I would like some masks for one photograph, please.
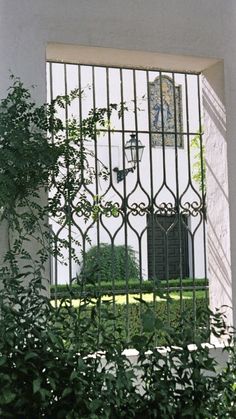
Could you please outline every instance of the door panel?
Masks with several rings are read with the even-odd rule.
[[[188,277],[189,273],[188,237],[188,233],[187,226],[188,220],[186,216],[180,215],[179,221],[176,216],[163,216],[159,215],[151,216],[149,214],[147,218],[148,222],[148,266],[149,278],[157,277],[159,279],[175,278],[184,277]]]

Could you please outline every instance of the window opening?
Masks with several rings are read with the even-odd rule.
[[[48,102],[58,95],[63,95],[76,88],[84,92],[71,105],[59,110],[59,116],[65,119],[74,116],[81,124],[92,108],[108,108],[110,104],[116,104],[107,125],[100,128],[85,144],[90,151],[89,165],[93,174],[93,182],[88,182],[82,177],[78,195],[86,194],[93,203],[96,199],[101,206],[106,202],[116,203],[116,212],[113,217],[102,213],[95,219],[84,220],[83,214],[76,211],[76,202],[70,202],[71,225],[69,229],[61,226],[57,219],[50,220],[55,244],[59,238],[69,238],[69,247],[63,254],[62,260],[54,258],[51,264],[51,281],[56,287],[60,284],[80,282],[82,277],[86,282],[96,270],[98,291],[102,296],[107,282],[107,292],[112,300],[114,314],[120,313],[127,339],[142,329],[142,316],[143,304],[133,298],[138,297],[146,301],[158,317],[161,305],[165,304],[164,321],[169,322],[175,317],[175,311],[183,311],[186,307],[196,320],[197,307],[207,303],[208,294],[206,250],[205,170],[203,136],[201,118],[201,74],[186,73],[134,68],[124,68],[49,62],[47,66]],[[125,154],[132,138],[136,160],[127,161]],[[159,295],[160,284],[168,298],[163,302]],[[99,175],[105,165],[107,169],[107,179]],[[142,159],[137,158],[138,148],[142,144]],[[134,319],[138,312],[139,319]]]

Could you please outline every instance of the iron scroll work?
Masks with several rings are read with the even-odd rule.
[[[174,85],[173,79],[166,75],[162,75],[155,78],[154,82],[149,82],[150,117],[151,121],[152,141],[152,147],[158,147],[162,146],[164,137],[165,146],[169,146],[174,147],[176,140],[175,138],[177,134],[177,147],[183,147],[183,126],[182,103],[182,90],[181,85]],[[166,134],[163,136],[163,131]]]

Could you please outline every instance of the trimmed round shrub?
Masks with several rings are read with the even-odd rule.
[[[107,281],[124,279],[128,278],[137,279],[139,276],[139,266],[135,255],[135,251],[129,246],[127,248],[123,245],[114,246],[102,243],[100,246],[92,246],[85,255],[84,262],[79,277],[79,281],[97,283],[100,281]]]

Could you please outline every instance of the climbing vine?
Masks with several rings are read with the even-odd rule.
[[[191,143],[191,148],[193,151],[193,157],[194,161],[192,165],[192,176],[193,180],[197,183],[198,186],[200,191],[204,194],[206,193],[206,156],[205,145],[201,143],[201,138],[200,134],[197,134],[192,138]]]
[[[88,159],[92,152],[88,150],[87,145],[89,141],[95,141],[99,134],[99,129],[104,128],[109,122],[111,112],[117,109],[117,105],[111,105],[107,108],[97,108],[90,111],[87,117],[80,123],[73,117],[64,122],[58,116],[58,109],[64,109],[83,93],[76,89],[67,95],[56,97],[51,103],[38,106],[32,99],[30,92],[19,79],[12,76],[12,84],[8,91],[7,97],[0,102],[0,221],[7,223],[8,247],[0,273],[5,277],[11,275],[20,277],[29,275],[29,265],[24,261],[31,260],[31,277],[33,266],[38,278],[43,272],[45,262],[48,258],[49,253],[53,251],[50,232],[48,226],[48,217],[54,217],[62,225],[69,225],[71,221],[71,216],[70,212],[72,203],[75,212],[87,219],[91,217],[96,220],[102,212],[108,216],[115,215],[117,210],[111,202],[106,202],[100,197],[95,196],[92,203],[81,188],[82,184],[88,185],[94,181],[95,169],[89,165]],[[60,256],[60,248],[71,246],[66,239],[58,240],[57,252]],[[98,175],[106,179],[108,175],[108,169],[102,164]],[[37,254],[32,254],[31,247],[28,243],[37,242]]]

